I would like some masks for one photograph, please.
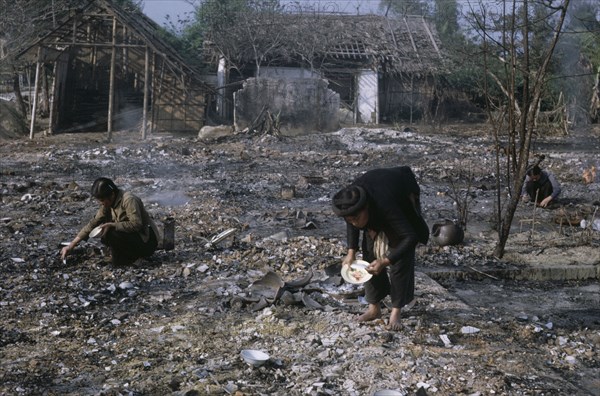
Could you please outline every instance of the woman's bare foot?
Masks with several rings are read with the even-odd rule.
[[[402,326],[401,321],[401,308],[392,308],[388,325],[388,328],[393,331],[397,331],[401,330]]]
[[[359,322],[363,322],[370,321],[380,318],[382,314],[381,309],[379,304],[369,304],[369,306],[366,312],[365,312],[357,318],[358,323]]]

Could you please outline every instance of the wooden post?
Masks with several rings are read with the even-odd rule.
[[[150,99],[151,107],[151,133],[154,133],[156,128],[155,119],[156,97],[155,86],[156,88],[156,54],[154,51],[152,55],[151,78],[152,78],[151,83]]]
[[[143,103],[142,126],[142,139],[144,140],[146,139],[147,125],[148,100],[149,92],[149,49],[146,45],[145,52],[144,79],[144,86],[143,84],[144,90]]]
[[[49,106],[48,134],[51,135],[54,133],[55,111],[55,99],[57,87],[57,83],[58,75],[57,77],[58,69],[58,64],[60,57],[54,62],[53,69],[53,79],[52,86],[50,91]]]
[[[37,106],[39,86],[39,78],[41,66],[41,47],[38,47],[36,67],[35,80],[35,86],[34,91],[33,104],[31,112],[30,135],[30,139],[33,139],[34,135],[34,131],[35,121]]]
[[[108,112],[108,140],[111,141],[112,139],[112,124],[114,101],[114,89],[116,54],[116,41],[117,23],[117,19],[113,16],[112,39],[111,64],[110,67],[109,95]]]
[[[415,74],[411,73],[411,78],[410,85],[411,83],[410,107],[410,125],[414,124],[413,123],[413,119],[414,91],[414,75]]]

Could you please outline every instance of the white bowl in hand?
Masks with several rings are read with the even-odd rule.
[[[102,231],[102,226],[98,226],[91,231],[89,235],[92,238],[94,238],[100,235],[101,235]]]

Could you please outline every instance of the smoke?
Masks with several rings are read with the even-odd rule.
[[[158,192],[147,197],[146,200],[151,203],[156,203],[160,205],[165,207],[169,207],[182,206],[187,204],[191,200],[184,192],[180,191],[164,191],[162,192]]]

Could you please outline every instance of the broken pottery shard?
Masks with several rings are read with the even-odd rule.
[[[304,304],[307,308],[321,310],[325,309],[324,308],[323,306],[313,299],[306,293],[302,293],[302,300]]]
[[[480,332],[480,329],[477,328],[472,326],[463,326],[461,329],[461,333],[464,334],[474,334]]]
[[[255,312],[263,309],[270,305],[270,303],[263,297],[257,302],[251,306],[251,311]]]
[[[297,302],[294,296],[290,291],[286,290],[281,294],[280,300],[286,305],[295,305]]]
[[[285,282],[284,287],[289,288],[299,288],[307,285],[311,280],[313,276],[313,274],[312,269],[308,274],[301,278],[296,279],[288,282]]]
[[[279,293],[281,288],[284,286],[284,282],[279,275],[274,272],[270,271],[260,279],[251,284],[249,288],[251,296],[257,297],[257,296],[265,298],[272,301],[276,299]]]

